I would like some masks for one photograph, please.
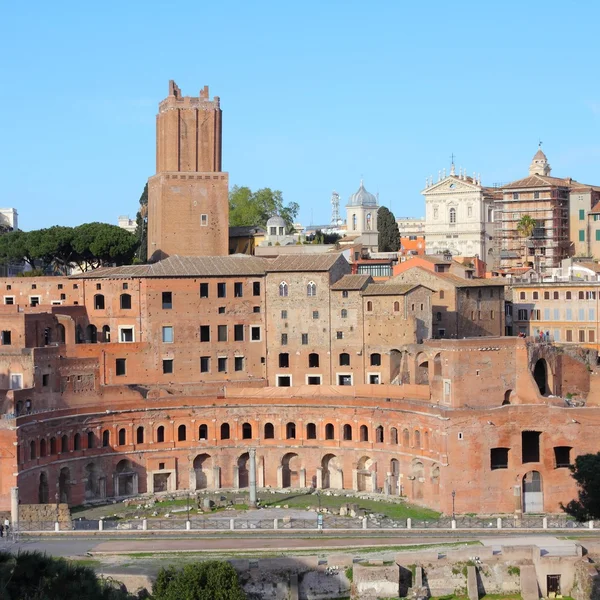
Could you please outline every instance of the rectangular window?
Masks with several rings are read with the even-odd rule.
[[[307,345],[308,343],[308,333],[302,333],[302,345]]]
[[[287,353],[280,353],[279,356],[279,367],[282,368],[289,368],[289,354]]]
[[[261,339],[261,327],[259,326],[251,326],[251,340],[254,341],[260,341]]]
[[[585,240],[585,230],[579,230],[579,240],[580,242],[584,242]]]
[[[244,357],[240,356],[236,356],[234,359],[234,370],[238,372],[244,370]]]
[[[567,300],[571,300],[572,298],[572,293],[571,291],[567,291],[565,294],[565,299]]]
[[[522,463],[539,462],[540,460],[540,437],[541,433],[536,431],[522,431]]]
[[[126,375],[126,359],[124,358],[117,358],[115,363],[115,367],[116,375],[118,376],[122,376]]]
[[[578,333],[579,341],[580,343],[584,343],[586,341],[585,338],[585,330],[579,330]]]
[[[66,300],[66,295],[65,293],[61,293],[60,296],[60,300]]]
[[[133,342],[134,340],[134,335],[133,328],[129,327],[124,327],[120,329],[120,342],[124,343],[125,342]]]
[[[521,321],[526,321],[527,319],[527,309],[518,309],[518,320]]]
[[[560,338],[561,338],[559,329],[554,329],[553,332],[553,341],[556,342],[560,342]]]
[[[593,330],[588,330],[588,341],[591,343],[595,343],[595,331]]]
[[[490,454],[491,470],[502,469],[508,469],[508,464],[509,448],[491,448]]]
[[[49,381],[50,375],[48,374],[43,374],[42,377],[42,385],[43,387],[47,387],[49,385]]]
[[[560,319],[560,309],[556,308],[554,308],[553,311],[553,318],[556,322],[557,321]]]
[[[278,375],[277,378],[277,386],[280,387],[290,387],[291,385],[291,378],[290,376],[286,376]]]
[[[336,334],[336,339],[343,339],[343,331],[337,331]]]
[[[206,214],[201,214],[201,226],[207,226],[208,224],[208,215]]]
[[[162,329],[162,339],[163,343],[173,343],[173,327],[171,326],[163,326]]]
[[[244,341],[244,326],[241,324],[238,324],[234,325],[234,341]]]
[[[550,310],[549,308],[545,308],[544,311],[544,320],[549,320],[550,318]]]
[[[281,336],[281,345],[287,345],[288,343],[288,334],[286,333],[282,333]]]
[[[125,290],[129,289],[128,288],[128,283],[123,283],[122,285],[122,289]],[[62,290],[62,286],[58,286],[61,288]]]
[[[596,241],[600,241],[600,229],[595,231],[595,239]]]
[[[243,283],[241,282],[234,282],[234,297],[243,297]]]
[[[30,306],[33,307],[38,306],[40,303],[40,297],[38,296],[31,296],[30,299]]]
[[[253,309],[253,313],[260,313],[261,311],[261,307],[259,306],[254,306]]]
[[[573,320],[572,313],[572,309],[566,309],[566,319],[564,320],[571,321]]]
[[[253,296],[260,296],[261,290],[261,283],[259,282],[253,282]]]
[[[221,283],[217,283],[217,297],[221,298],[225,298],[226,296],[226,283],[224,282],[219,282]]]
[[[220,307],[218,307],[218,314],[225,314],[226,310],[224,306]]]
[[[225,357],[219,357],[218,360],[218,372],[222,373],[227,371],[227,358]]]
[[[200,369],[201,373],[209,373],[210,371],[210,357],[206,356],[202,356],[201,358],[200,356]]]
[[[162,292],[162,308],[165,309],[172,309],[172,292]]]
[[[580,322],[585,320],[585,309],[581,308],[579,309],[578,310],[578,321]]]
[[[566,330],[566,342],[572,342],[573,340],[573,331],[571,330]]]
[[[579,209],[579,220],[581,221],[585,220],[585,210],[583,209]]]
[[[5,330],[0,333],[1,344],[4,345],[11,345],[11,331],[9,330]]]
[[[227,325],[218,325],[218,342],[226,342],[228,337],[227,330]]]
[[[210,342],[210,326],[208,325],[201,325],[200,328],[200,342]]]
[[[200,283],[200,297],[203,298],[208,298],[209,296],[209,284],[207,283]]]
[[[288,315],[287,310],[282,310],[281,313],[281,319],[287,319],[288,317]]]
[[[313,319],[319,319],[319,311],[313,311],[312,316]]]
[[[7,305],[14,305],[15,301],[15,300],[14,296],[5,296],[4,299],[4,304]]]
[[[162,364],[163,374],[172,374],[173,372],[174,367],[174,363],[173,359],[163,359]]]

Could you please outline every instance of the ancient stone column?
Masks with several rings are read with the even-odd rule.
[[[256,473],[256,448],[250,448],[249,451],[249,508],[256,508],[257,502],[257,496]]]

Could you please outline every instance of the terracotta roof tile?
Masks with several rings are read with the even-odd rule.
[[[368,284],[373,282],[372,276],[368,275],[360,275],[356,274],[354,275],[345,275],[339,280],[331,286],[331,289],[336,291],[343,290],[361,290]]]
[[[340,252],[335,254],[324,254],[304,256],[302,255],[283,255],[271,260],[267,260],[265,268],[267,272],[310,272],[329,271],[341,256]]]
[[[362,296],[403,295],[418,287],[426,287],[419,284],[401,284],[379,283],[371,283],[362,292]]]
[[[568,178],[559,178],[535,174],[519,180],[507,184],[501,189],[511,189],[532,188],[552,186],[567,187],[577,183],[573,180]]]

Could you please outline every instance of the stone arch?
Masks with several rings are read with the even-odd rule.
[[[236,486],[240,489],[249,487],[249,461],[250,459],[248,451],[239,456],[236,466],[237,468],[237,479],[238,485]]]
[[[510,389],[506,391],[505,391],[503,400],[502,405],[510,405],[511,403],[511,398],[512,390]]]
[[[86,328],[86,341],[89,343],[97,343],[97,328],[94,324],[89,324]]]
[[[442,373],[442,364],[441,353],[437,353],[434,357],[433,364],[433,376],[436,377],[441,377]]]
[[[367,456],[363,456],[357,461],[356,476],[356,487],[357,491],[363,491],[372,492],[374,491],[373,474],[373,462],[371,458]]]
[[[322,479],[322,487],[326,488],[343,489],[343,470],[336,455],[332,454],[327,454],[321,459]]]
[[[546,396],[552,394],[551,377],[551,371],[545,358],[539,358],[534,366],[533,375],[541,395]]]
[[[177,432],[178,431],[177,436],[178,434],[178,441],[186,441],[187,439],[187,428],[185,424],[179,424]]]
[[[300,467],[299,463],[300,459],[297,453],[289,452],[282,457],[281,464],[282,474],[281,476],[282,488],[299,487],[299,475]]]
[[[65,344],[66,342],[66,331],[64,325],[59,323],[57,326],[58,339],[61,344]]]
[[[396,427],[391,427],[390,430],[390,444],[397,445],[398,443],[398,431]]]
[[[43,437],[40,441],[39,452],[40,459],[46,456],[47,452],[47,447],[46,440]]]
[[[352,439],[352,426],[349,424],[344,424],[343,427],[343,441],[351,441]]]
[[[49,503],[49,492],[48,477],[46,472],[41,472],[39,477],[38,494],[38,504],[45,504]]]
[[[196,456],[193,462],[193,469],[195,476],[195,490],[209,489],[212,485],[213,477],[213,470],[212,457],[208,454],[204,453]]]
[[[264,439],[274,439],[274,425],[269,422],[264,425]]]
[[[335,436],[335,429],[333,424],[328,422],[325,426],[325,439],[328,440],[333,440]]]
[[[68,467],[64,467],[60,469],[59,476],[58,487],[59,501],[60,503],[69,504],[70,500],[70,487],[71,483],[70,479],[70,471]]]
[[[127,459],[123,459],[118,462],[115,468],[114,479],[114,496],[126,496],[137,495],[138,491],[138,475],[131,461]]]
[[[402,445],[407,449],[410,445],[410,434],[408,429],[404,427],[402,435]]]
[[[392,383],[400,377],[401,371],[402,353],[396,349],[392,349],[390,352],[390,377],[389,381]]]
[[[424,473],[424,467],[422,462],[418,460],[413,460],[411,464],[412,494],[412,498],[416,500],[423,500]]]
[[[106,325],[104,325],[102,329],[102,338],[104,343],[108,343],[111,341],[111,337],[110,326]]]
[[[242,439],[252,439],[252,426],[250,423],[246,422],[242,424]]]
[[[368,442],[369,440],[369,434],[368,427],[365,425],[361,425],[359,429],[359,437],[361,442]]]
[[[199,426],[198,435],[198,439],[201,440],[207,440],[208,438],[208,428],[207,424],[202,424]]]
[[[415,383],[418,385],[429,385],[429,365],[428,358],[426,354],[421,352],[417,355],[416,360],[416,372]]]
[[[523,502],[523,513],[540,513],[544,512],[544,505],[542,481],[542,475],[536,470],[527,472],[522,478]]]

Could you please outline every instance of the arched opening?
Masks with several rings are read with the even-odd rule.
[[[286,439],[295,439],[296,437],[296,428],[295,423],[291,422],[288,422],[286,426]]]
[[[246,422],[242,426],[242,439],[252,439],[252,425]]]
[[[412,498],[416,500],[423,500],[424,471],[423,463],[419,461],[413,461],[411,465],[412,487]]]
[[[326,488],[343,489],[343,472],[337,457],[332,454],[326,454],[321,461],[322,475],[322,487]]]
[[[88,343],[97,343],[97,329],[95,325],[91,324],[89,324],[86,329],[86,339]]]
[[[74,437],[74,442],[73,446],[75,451],[80,450],[81,450],[81,437],[79,433],[76,433]]]
[[[68,446],[68,437],[66,434],[61,437],[61,453],[66,453],[69,451]]]
[[[309,439],[316,439],[317,437],[317,432],[316,425],[313,423],[308,423],[306,427],[306,431],[307,433],[306,438]]]
[[[398,433],[397,428],[393,427],[390,430],[390,444],[397,445],[398,443]]]
[[[41,459],[42,458],[46,456],[47,452],[47,449],[46,440],[41,438],[40,443],[39,455]]]
[[[549,384],[548,375],[548,367],[547,363],[545,359],[539,359],[536,363],[534,367],[533,375],[541,395],[549,395],[551,392]]]
[[[103,342],[108,343],[111,341],[110,328],[108,325],[104,325],[102,329]]]
[[[299,487],[299,471],[300,467],[298,454],[294,453],[288,453],[283,456],[281,463],[282,471],[282,488]]]
[[[30,444],[30,460],[35,460],[36,458],[36,445],[35,441],[31,441]]]
[[[282,297],[287,297],[288,295],[288,284],[285,282],[281,282],[279,285],[279,295]]]
[[[223,423],[220,428],[220,436],[221,440],[229,440],[230,438],[230,427],[228,423]]]
[[[182,424],[178,426],[178,441],[186,441],[187,437],[187,430],[186,425]]]
[[[95,447],[95,435],[93,431],[89,431],[87,434],[87,449],[91,449]]]
[[[440,377],[442,374],[442,363],[441,354],[437,353],[434,358],[434,366],[433,373],[434,377]]]
[[[393,311],[395,312],[399,312],[400,308],[400,303],[397,301],[396,300],[393,304]]]
[[[318,368],[319,366],[319,354],[317,353],[310,353],[308,357],[308,364],[309,368]]]
[[[381,425],[376,428],[375,433],[376,434],[375,439],[376,443],[383,443],[384,441],[384,429]]]
[[[507,390],[504,394],[504,398],[502,404],[503,405],[510,405],[511,403],[511,398],[512,390]]]
[[[208,439],[208,429],[207,424],[202,424],[199,426],[199,430],[198,437],[200,441],[204,441]]]
[[[368,456],[362,456],[357,463],[357,491],[364,491],[373,492],[373,479],[372,470],[373,462]]]
[[[350,366],[350,354],[348,353],[341,353],[339,356],[339,365],[342,366]]]
[[[210,455],[206,454],[200,454],[193,460],[193,467],[195,474],[196,482],[195,489],[197,490],[208,489],[212,483],[212,459]]]
[[[83,343],[84,339],[82,327],[78,324],[75,329],[75,343],[78,344]]]
[[[399,461],[396,459],[390,459],[390,493],[394,495],[399,494],[399,480],[400,470]]]
[[[96,294],[94,297],[94,309],[97,310],[104,310],[105,308],[105,299],[103,294]]]
[[[308,283],[307,288],[307,296],[312,297],[316,296],[316,284],[312,281]]]
[[[143,444],[144,442],[144,428],[141,426],[139,426],[136,431],[136,443],[139,444]]]
[[[415,430],[414,433],[414,447],[418,449],[422,448],[421,447],[421,434],[419,430]]]
[[[542,482],[541,474],[537,471],[528,471],[523,478],[523,513],[544,513],[544,508]]]
[[[428,360],[426,354],[421,353],[417,356],[416,379],[416,385],[429,385],[429,369]]]
[[[103,447],[108,447],[110,444],[110,432],[109,430],[105,430],[104,432],[103,430],[102,443]]]
[[[334,425],[330,423],[327,423],[325,427],[325,439],[328,440],[333,440],[334,438]]]
[[[118,446],[122,446],[126,444],[126,432],[125,428],[121,428],[118,432]]]
[[[67,467],[63,467],[60,471],[59,476],[59,502],[67,505],[70,501],[70,472]]]
[[[66,334],[64,325],[60,324],[59,323],[57,327],[58,339],[61,344],[65,344],[66,340]]]
[[[402,433],[402,445],[407,449],[410,445],[410,436],[409,432],[407,428],[405,428]]]
[[[120,299],[120,308],[123,309],[131,309],[132,304],[131,299],[131,295],[127,294],[121,294]]]
[[[370,365],[373,366],[381,366],[381,354],[379,353],[372,353],[370,356]]]
[[[239,457],[237,461],[238,477],[238,488],[247,488],[249,484],[249,453],[244,453]]]
[[[429,451],[429,432],[427,431],[425,431],[423,437],[423,446],[424,450]]]
[[[361,425],[359,431],[360,442],[368,442],[369,440],[369,434],[368,429],[366,425]]]
[[[123,459],[116,465],[115,472],[115,496],[129,496],[137,494],[137,474],[134,469],[132,464],[128,459]]]
[[[46,472],[40,473],[38,491],[38,502],[41,504],[45,504],[49,502],[49,493],[48,478]]]
[[[165,440],[165,430],[164,426],[161,425],[157,428],[156,433],[156,442],[159,443],[163,443]]]
[[[53,437],[51,437],[50,440],[50,455],[56,455],[57,451],[56,446],[56,439]]]
[[[439,495],[439,493],[440,468],[436,464],[432,469],[431,473],[432,493],[435,497]]]
[[[343,440],[346,441],[351,441],[352,439],[352,426],[349,424],[344,424],[343,429]]]
[[[94,463],[90,463],[86,465],[84,474],[85,484],[84,494],[86,500],[89,500],[106,497],[106,482],[105,478],[100,476],[98,469]]]
[[[264,426],[264,438],[267,439],[274,439],[274,427],[272,423],[266,423]]]

